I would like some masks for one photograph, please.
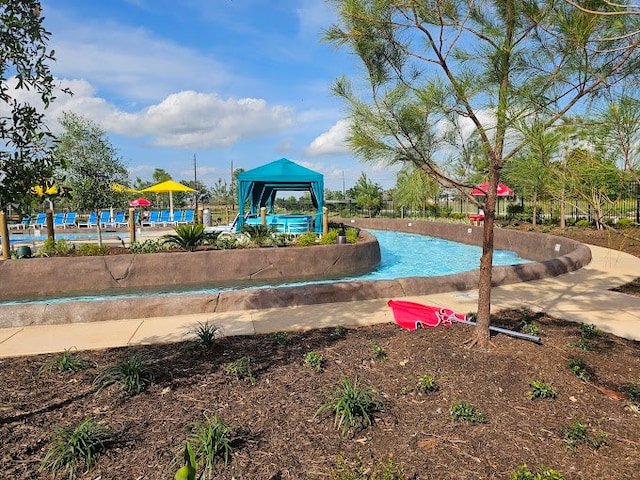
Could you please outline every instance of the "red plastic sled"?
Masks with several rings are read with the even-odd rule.
[[[388,305],[392,310],[395,322],[401,327],[408,330],[413,330],[424,327],[434,327],[440,325],[449,325],[453,322],[468,321],[466,316],[456,313],[451,310],[435,306],[431,306],[407,301],[388,300]]]

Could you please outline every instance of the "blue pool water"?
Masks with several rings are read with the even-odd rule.
[[[36,242],[44,242],[49,237],[45,234],[36,235],[28,234],[23,234],[14,232],[10,232],[9,241],[11,246],[25,244],[32,244]],[[63,233],[56,229],[55,236],[56,240],[60,240],[62,239],[70,241],[97,240],[97,233]],[[103,239],[116,238],[128,239],[128,234],[112,232],[104,232],[103,230],[102,235]],[[0,246],[2,243],[2,238],[0,235]]]
[[[331,284],[338,281],[380,280],[420,276],[440,276],[478,269],[482,250],[481,247],[467,245],[427,236],[390,231],[368,230],[377,237],[381,250],[381,264],[376,271],[356,277],[330,280]],[[290,286],[317,283],[328,283],[328,281],[307,281],[293,283],[240,287],[199,289],[159,292],[155,291],[148,295],[157,295],[212,294],[235,289],[264,288],[276,286]],[[28,301],[0,302],[0,304],[49,303],[59,303],[67,301],[93,301],[118,298],[138,297],[147,293],[126,294],[74,297]],[[531,262],[510,251],[496,250],[494,254],[494,266],[521,264]]]

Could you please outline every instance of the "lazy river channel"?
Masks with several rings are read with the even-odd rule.
[[[377,237],[381,252],[381,263],[375,271],[363,275],[339,279],[278,284],[273,283],[257,286],[240,286],[220,288],[194,289],[176,289],[169,291],[155,291],[147,294],[138,292],[127,294],[67,297],[5,302],[0,302],[0,305],[35,303],[58,303],[72,301],[97,301],[107,299],[127,298],[161,294],[166,295],[208,294],[231,290],[264,288],[278,286],[289,286],[304,285],[342,281],[383,280],[411,277],[432,277],[460,273],[478,268],[481,254],[481,247],[463,244],[429,236],[398,232],[366,229]],[[531,261],[520,257],[514,252],[497,249],[494,253],[494,266],[523,264]]]

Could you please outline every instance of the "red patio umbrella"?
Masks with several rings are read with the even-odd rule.
[[[513,190],[503,183],[499,183],[497,190],[497,196],[502,197],[513,197],[514,195]],[[489,188],[488,181],[480,184],[472,190],[471,195],[485,195]]]
[[[150,201],[144,198],[138,198],[131,201],[130,201],[129,205],[132,207],[144,207],[152,205]]]

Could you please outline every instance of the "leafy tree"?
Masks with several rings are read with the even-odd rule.
[[[155,168],[154,173],[153,171],[152,178],[153,184],[155,184],[163,182],[172,179],[171,175],[163,169],[159,168]]]
[[[112,187],[114,183],[124,184],[128,183],[128,174],[125,166],[101,128],[92,121],[73,113],[63,113],[60,122],[64,130],[54,149],[54,156],[59,163],[65,166],[67,175],[66,185],[71,191],[73,209],[85,212],[96,212],[109,206],[126,204],[127,193],[123,192],[117,192]],[[98,221],[99,244],[102,244],[101,228]]]
[[[570,196],[585,201],[591,211],[583,213],[590,213],[599,229],[602,228],[607,206],[611,206],[621,190],[623,177],[622,173],[616,166],[614,161],[592,150],[579,148],[570,151],[566,161],[567,168],[563,170],[563,182]]]
[[[610,101],[605,108],[601,109],[596,117],[596,121],[601,127],[601,134],[604,138],[605,147],[615,153],[626,171],[630,173],[636,182],[640,183],[638,152],[640,152],[640,100],[623,93]]]
[[[52,137],[44,122],[44,111],[54,99],[55,82],[49,68],[49,63],[55,61],[54,52],[47,47],[50,35],[43,25],[40,2],[35,0],[14,0],[0,2],[0,101],[0,139],[2,143],[0,150],[0,209],[5,209],[10,204],[26,204],[32,195],[32,186],[44,185],[50,180],[57,166],[48,146]],[[34,106],[27,100],[20,100],[18,90],[35,92],[42,106]]]
[[[520,132],[526,142],[518,154],[514,156],[510,162],[506,163],[502,173],[505,180],[513,188],[524,198],[532,201],[532,223],[536,226],[538,209],[538,200],[549,192],[552,173],[550,162],[558,155],[562,138],[562,132],[558,129],[552,129],[546,128],[544,120],[540,118],[525,122],[521,125]]]
[[[444,186],[457,188],[484,210],[483,243],[480,271],[477,325],[469,344],[489,345],[492,268],[497,188],[503,167],[527,144],[518,133],[519,124],[531,118],[544,117],[544,128],[556,125],[573,109],[608,90],[620,87],[639,71],[638,43],[629,41],[624,34],[637,32],[640,18],[633,15],[612,17],[582,12],[568,2],[539,0],[442,0],[438,2],[417,0],[332,0],[339,12],[339,23],[327,30],[325,39],[358,55],[365,69],[366,90],[356,90],[347,78],[339,78],[333,86],[334,93],[346,101],[352,122],[347,141],[355,155],[369,162],[411,163],[428,173]],[[486,196],[475,199],[470,195],[470,185],[458,180],[451,171],[452,158],[458,157],[467,140],[475,140],[486,157],[489,189]],[[605,11],[613,7],[601,2],[590,2],[596,10]]]
[[[361,208],[367,209],[370,217],[375,216],[380,211],[383,191],[381,186],[369,180],[364,172],[362,172],[355,185],[349,191],[349,196],[353,198],[357,206]]]
[[[395,202],[401,206],[414,210],[425,212],[427,204],[440,192],[441,188],[439,184],[423,172],[411,164],[407,164],[397,173],[396,186],[393,197]]]

